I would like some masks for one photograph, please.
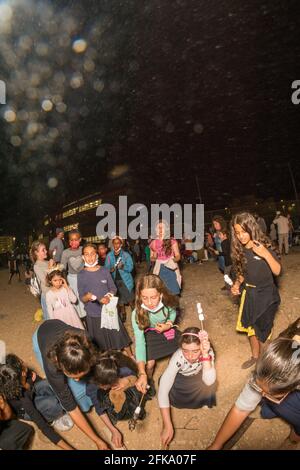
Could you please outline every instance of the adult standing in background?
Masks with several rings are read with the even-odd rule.
[[[257,214],[255,214],[255,218],[262,232],[265,234],[267,233],[267,226],[265,221],[264,218]]]
[[[64,250],[63,237],[64,239],[64,230],[61,228],[56,228],[56,237],[50,242],[49,249],[49,254],[50,258],[53,258],[56,263],[60,263],[61,261],[62,254]]]
[[[289,245],[288,241],[289,237],[289,222],[288,218],[283,215],[282,215],[280,211],[278,211],[277,210],[275,219],[273,221],[274,224],[277,225],[278,233],[278,239],[280,256],[281,254],[282,256],[283,246],[284,244],[285,250],[285,254],[288,255],[289,249]]]

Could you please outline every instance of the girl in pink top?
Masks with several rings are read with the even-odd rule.
[[[73,305],[77,302],[77,297],[69,286],[64,278],[61,270],[56,265],[47,275],[46,280],[49,286],[51,286],[50,290],[46,294],[46,300],[49,319],[58,319],[71,326],[77,328],[84,329],[83,325]]]
[[[153,240],[150,245],[151,257],[151,261],[155,261],[153,273],[158,275],[163,281],[170,292],[176,295],[180,294],[181,282],[181,277],[177,263],[180,259],[180,254],[178,244],[176,240],[170,237],[169,227],[165,221],[159,221],[156,228],[157,239]]]

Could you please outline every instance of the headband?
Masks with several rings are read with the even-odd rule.
[[[123,244],[124,241],[122,237],[117,235],[115,235],[112,239],[113,242],[114,240],[119,239]]]
[[[193,336],[197,337],[200,341],[203,339],[203,333],[204,333],[208,334],[203,330],[200,330],[198,334],[194,333],[190,333],[186,332],[187,333],[182,333],[181,336]]]
[[[47,270],[47,274],[49,274],[53,272],[54,271],[58,271],[62,272],[64,269],[64,265],[60,263],[56,264],[56,265],[52,267]]]

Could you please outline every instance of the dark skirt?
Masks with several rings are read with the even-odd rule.
[[[170,404],[174,407],[188,409],[197,409],[207,405],[210,408],[216,405],[216,383],[208,387],[202,380],[202,370],[198,374],[190,376],[185,376],[179,373],[177,375],[174,383],[170,391],[169,396]]]
[[[93,342],[98,346],[101,351],[105,351],[109,349],[116,349],[121,350],[130,345],[132,341],[131,340],[122,322],[119,322],[120,330],[110,330],[105,328],[101,328],[101,317],[90,317],[88,314],[86,318],[88,332]]]
[[[115,284],[117,288],[118,304],[121,305],[125,305],[129,304],[134,301],[134,289],[130,292],[123,281],[124,280],[114,280]]]
[[[249,338],[254,335],[263,343],[268,339],[272,331],[275,315],[280,304],[280,298],[277,289],[275,285],[268,286],[267,288],[258,288],[247,285],[246,286],[242,293],[237,326],[237,331],[248,333]]]
[[[160,267],[159,276],[161,280],[162,280],[169,291],[171,293],[174,295],[179,295],[180,293],[180,287],[178,284],[176,275],[175,271],[172,270],[166,267],[162,264]]]
[[[178,348],[178,342],[180,338],[180,332],[175,328],[175,336],[173,340],[169,340],[165,337],[163,333],[159,333],[152,330],[145,332],[146,349],[147,353],[147,360],[154,360],[166,357],[172,355]]]

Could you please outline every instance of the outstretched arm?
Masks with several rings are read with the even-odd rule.
[[[240,427],[244,421],[252,411],[241,411],[234,405],[229,412],[219,430],[212,444],[208,448],[208,450],[220,450],[224,445],[235,433]]]

